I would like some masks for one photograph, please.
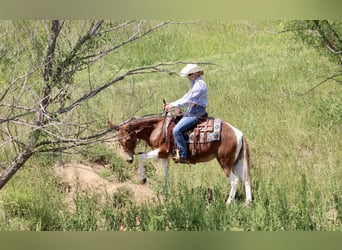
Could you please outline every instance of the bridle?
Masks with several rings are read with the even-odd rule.
[[[140,128],[142,129],[132,130],[128,129],[128,133],[124,135],[123,136],[119,135],[119,140],[122,145],[121,140],[125,140],[129,139],[132,140],[132,137],[134,137],[134,140],[132,148],[134,150],[129,150],[131,151],[130,153],[126,146],[124,143],[123,150],[124,152],[128,154],[132,153],[134,155],[138,155],[134,152],[138,141],[139,140],[135,137],[137,136],[132,136],[134,134],[136,135],[138,133],[144,129],[145,128]],[[128,127],[129,129],[129,126]]]

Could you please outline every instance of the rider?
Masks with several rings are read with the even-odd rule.
[[[185,77],[189,79],[191,83],[190,88],[186,94],[179,99],[173,102],[163,105],[164,110],[168,111],[172,108],[179,108],[187,105],[186,111],[181,119],[176,125],[173,130],[173,134],[179,151],[173,159],[176,163],[188,163],[187,158],[187,147],[185,139],[183,133],[192,127],[198,122],[199,118],[206,114],[206,109],[208,102],[207,93],[208,95],[208,89],[205,81],[200,77],[204,74],[204,70],[196,64],[188,64],[180,71],[180,76]]]

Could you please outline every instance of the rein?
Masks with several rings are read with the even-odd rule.
[[[163,129],[164,129],[165,123],[166,118],[169,112],[169,111],[164,109],[165,114],[164,117],[162,128]],[[164,98],[163,100],[163,104],[166,105],[166,102]]]

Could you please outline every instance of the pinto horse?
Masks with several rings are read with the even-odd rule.
[[[230,181],[232,186],[225,204],[229,204],[233,201],[238,187],[240,178],[245,185],[246,201],[247,204],[252,201],[251,179],[248,144],[242,132],[238,129],[226,122],[222,122],[221,135],[221,139],[217,141],[208,142],[206,147],[195,148],[194,144],[188,144],[188,155],[191,155],[192,150],[196,149],[196,158],[190,163],[195,163],[206,162],[216,158],[224,173]],[[111,128],[118,131],[118,138],[126,157],[127,162],[132,163],[134,159],[135,150],[138,140],[144,140],[153,151],[138,154],[138,172],[141,182],[145,183],[147,179],[144,173],[144,160],[148,159],[157,158],[161,159],[164,178],[164,190],[168,189],[168,172],[171,153],[164,144],[169,143],[164,139],[166,133],[164,128],[166,117],[150,117],[134,118],[118,125],[114,125],[110,122],[107,123]]]

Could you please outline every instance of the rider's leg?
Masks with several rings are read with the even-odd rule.
[[[186,142],[184,138],[184,134],[183,133],[188,130],[196,124],[198,120],[197,121],[197,117],[193,116],[185,116],[177,123],[173,130],[173,135],[176,141],[177,146],[179,150],[179,155],[181,159],[186,159],[187,157],[187,147]]]

